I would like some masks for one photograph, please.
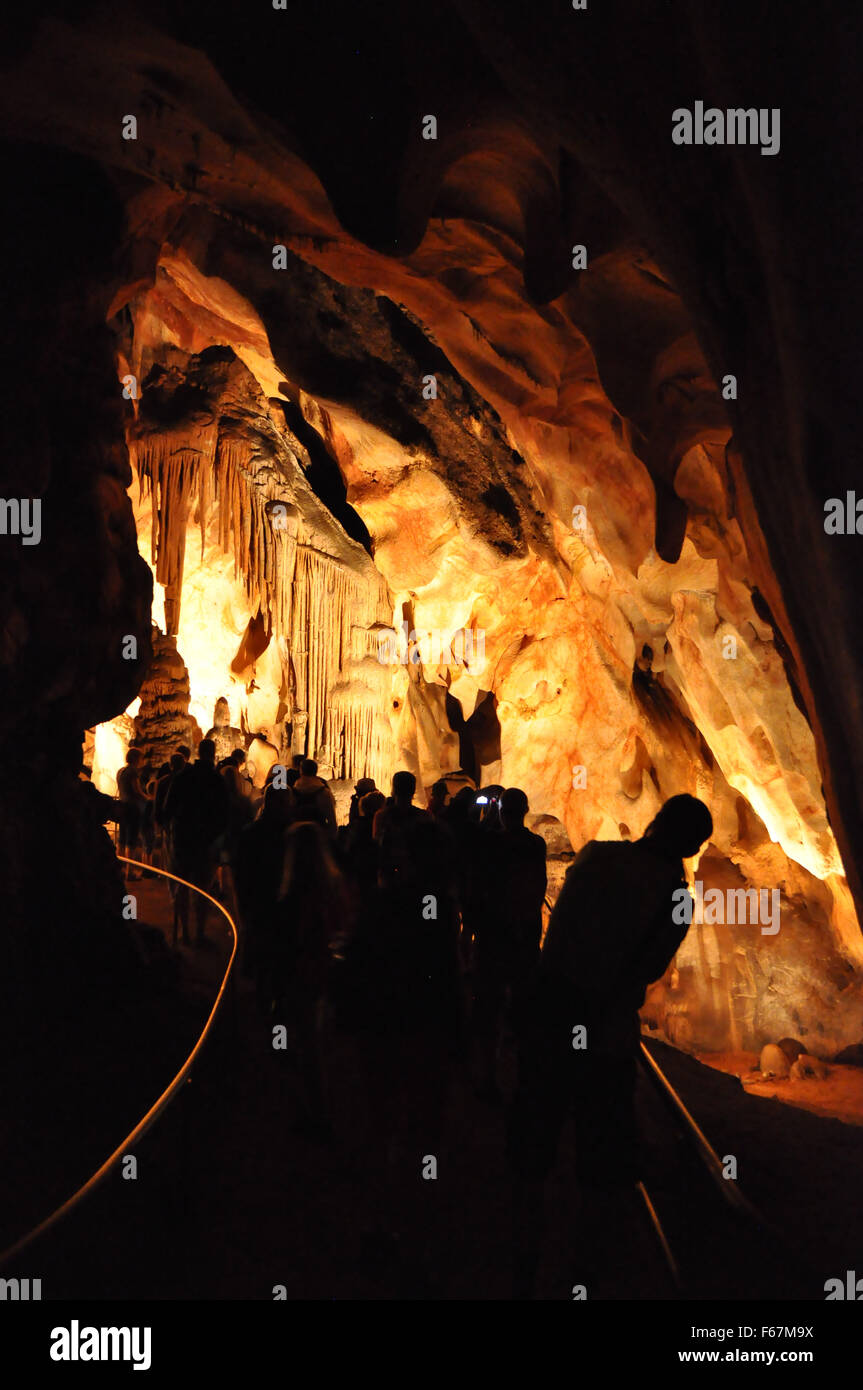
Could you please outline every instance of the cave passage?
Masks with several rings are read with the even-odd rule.
[[[140,1180],[170,1164],[162,1118],[133,1158],[141,1206],[126,1211],[107,1177],[91,1209],[43,1238],[45,1297],[164,1299],[838,1299],[862,1220],[841,1220],[863,1131],[862,710],[854,350],[863,298],[854,214],[862,210],[853,20],[828,5],[817,34],[697,3],[541,6],[529,28],[479,0],[448,0],[432,21],[387,2],[337,19],[332,7],[265,7],[233,20],[157,3],[143,20],[52,5],[22,21],[5,59],[1,172],[15,211],[0,226],[7,401],[0,506],[0,875],[5,933],[2,1030],[20,1065],[4,1085],[8,1210],[0,1212],[0,1253],[82,1183],[182,1066],[220,1000],[181,1115],[190,1215]],[[658,1095],[678,1091],[714,1147],[706,1160],[676,1149]],[[829,1161],[837,1179],[789,1250],[775,1237]],[[142,1251],[137,1273],[118,1260],[113,1227]],[[740,1170],[734,1220],[713,1193]],[[95,1250],[91,1276],[74,1273],[88,1240]],[[700,1251],[716,1235],[712,1275]]]

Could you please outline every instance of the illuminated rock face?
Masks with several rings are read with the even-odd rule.
[[[665,436],[684,525],[669,560],[658,555],[655,485],[593,376],[566,424],[544,427],[526,403],[516,411],[497,390],[494,408],[428,346],[439,395],[427,405],[422,395],[423,340],[413,319],[400,325],[395,308],[352,300],[356,330],[381,356],[368,364],[373,399],[344,405],[281,379],[282,404],[263,395],[262,380],[280,377],[275,361],[266,371],[262,328],[255,374],[240,361],[244,326],[256,322],[253,306],[233,300],[234,325],[219,321],[221,344],[209,343],[197,315],[216,292],[189,261],[184,269],[184,320],[171,316],[174,334],[199,352],[163,345],[150,290],[136,300],[130,362],[147,373],[129,443],[146,488],[136,508],[141,537],[149,541],[156,498],[156,568],[191,676],[193,710],[206,710],[227,691],[232,724],[267,737],[284,756],[305,751],[338,778],[372,774],[382,784],[399,765],[411,767],[425,787],[460,764],[458,725],[474,727],[475,774],[485,781],[524,786],[534,810],[562,821],[575,848],[593,837],[638,836],[667,796],[686,789],[708,801],[716,824],[710,851],[693,870],[706,886],[780,893],[779,931],[765,935],[758,920],[694,924],[668,978],[649,992],[645,1021],[683,1047],[750,1048],[791,1032],[826,1054],[863,1031],[863,1006],[853,976],[861,957],[856,919],[826,815],[812,733],[798,704],[755,581],[717,422],[717,394],[690,339],[663,360],[656,381],[696,378],[700,385]],[[319,364],[361,350],[343,324],[335,340],[320,326],[322,309],[339,291],[334,281],[306,269],[292,315],[309,353]],[[299,434],[327,445],[370,539],[373,561],[311,488],[313,461]],[[541,316],[524,301],[493,322],[500,356],[507,336],[535,342],[542,334]],[[395,400],[414,392],[417,442],[408,446],[392,419],[393,403],[374,399],[374,379],[387,371]],[[558,325],[559,373],[567,354],[586,351],[574,328]]]
[[[770,236],[747,221],[757,198],[738,151],[724,165],[733,218],[699,165],[668,164],[638,79],[620,93],[619,119],[608,123],[586,43],[566,84],[566,56],[549,70],[548,126],[531,128],[521,113],[544,101],[530,34],[521,53],[498,15],[485,63],[467,41],[482,23],[465,0],[462,59],[469,69],[470,99],[450,109],[451,134],[431,149],[404,138],[404,159],[372,159],[350,122],[310,120],[299,103],[259,124],[225,42],[213,60],[156,32],[141,34],[133,55],[110,27],[53,29],[16,74],[7,94],[21,132],[53,122],[66,140],[124,172],[127,222],[111,313],[118,377],[135,376],[142,394],[128,409],[128,446],[143,493],[133,492],[140,545],[155,565],[157,623],[174,635],[190,676],[190,712],[205,729],[220,695],[245,737],[261,732],[280,755],[308,751],[339,779],[411,767],[425,787],[468,755],[481,778],[525,787],[533,810],[561,820],[576,848],[592,837],[638,836],[667,796],[686,789],[706,799],[715,817],[714,841],[693,872],[710,889],[780,891],[780,931],[740,921],[694,924],[669,977],[651,991],[644,1017],[684,1047],[754,1047],[791,1033],[815,1053],[861,1037],[861,938],[824,800],[825,778],[835,830],[847,848],[858,831],[853,769],[863,758],[848,645],[807,606],[803,554],[835,602],[839,629],[849,601],[841,563],[812,545],[812,474],[799,445],[816,430],[835,462],[841,431],[805,401],[802,363],[775,381],[804,338],[775,278],[778,197]],[[154,87],[170,117],[124,147],[116,136],[116,110],[152,110]],[[717,45],[694,42],[682,23],[669,47],[682,72],[695,71]],[[768,503],[783,492],[786,460],[803,519],[784,529]],[[756,389],[724,401],[716,384],[733,355]],[[633,9],[639,64],[654,42]],[[571,273],[570,246],[588,241],[587,270]],[[650,253],[621,208],[638,217],[663,257]],[[51,90],[68,54],[73,92]],[[520,110],[499,101],[497,78],[519,93]],[[843,766],[840,709],[853,735]],[[419,661],[401,660],[400,633]]]
[[[170,368],[153,367],[147,376],[129,443],[140,482],[139,525],[149,524],[156,583],[163,587],[164,621],[190,671],[192,715],[207,729],[216,700],[227,699],[230,724],[245,735],[263,734],[285,758],[293,751],[315,756],[338,777],[385,776],[393,761],[392,734],[385,698],[389,686],[376,654],[376,632],[388,617],[386,589],[366,550],[350,538],[313,491],[306,477],[312,466],[306,450],[263,394],[249,371],[229,349],[211,349],[186,360],[175,350]]]

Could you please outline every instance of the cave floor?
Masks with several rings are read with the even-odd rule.
[[[823,1282],[859,1265],[863,1242],[863,1204],[859,1199],[859,1174],[863,1165],[863,1127],[782,1102],[777,1097],[757,1095],[736,1076],[702,1062],[669,1046],[653,1042],[649,1046],[720,1157],[735,1156],[739,1186],[783,1238],[790,1262],[798,1261],[806,1282],[814,1284],[813,1298],[823,1298]]]
[[[740,1079],[748,1093],[762,1098],[775,1099],[825,1117],[837,1119],[849,1124],[863,1126],[863,1067],[829,1063],[829,1076],[821,1080],[810,1078],[804,1080],[780,1079],[762,1079],[758,1070],[759,1054],[753,1052],[737,1051],[720,1053],[698,1053],[698,1060],[704,1064]]]
[[[0,1069],[0,1173],[7,1200],[0,1204],[0,1249],[19,1238],[68,1198],[129,1133],[183,1063],[199,1034],[213,1002],[214,986],[188,951],[172,956],[159,933],[145,927],[141,936],[142,950],[135,969],[96,978],[70,975],[60,980],[56,989],[43,995],[35,988],[16,1018],[16,1031],[4,1046],[4,1054],[15,1062]],[[153,879],[131,882],[129,889],[138,899],[141,920],[165,918],[164,904]],[[207,959],[206,966],[213,975],[217,964]]]
[[[330,1054],[335,1141],[319,1143],[295,1132],[297,1077],[283,1054],[274,1053],[268,1022],[258,1014],[250,985],[241,978],[189,1087],[137,1147],[138,1177],[133,1183],[114,1176],[34,1251],[46,1298],[271,1300],[278,1284],[288,1299],[380,1300],[427,1297],[469,1301],[510,1299],[510,1185],[504,1150],[505,1109],[477,1102],[467,1074],[457,1075],[449,1108],[446,1145],[437,1146],[439,1181],[420,1185],[429,1209],[419,1215],[426,1237],[419,1288],[410,1261],[379,1269],[370,1261],[362,1237],[368,1214],[369,1133],[363,1087],[351,1038],[336,1033]],[[646,1178],[666,1226],[711,1269],[689,1298],[823,1298],[824,1281],[856,1267],[863,1244],[863,1211],[857,1197],[863,1152],[863,1129],[748,1093],[735,1077],[655,1041],[650,1046],[720,1155],[735,1155],[741,1189],[788,1238],[793,1278],[770,1283],[779,1262],[764,1260],[760,1294],[743,1273],[758,1252],[723,1228],[722,1214],[695,1226],[701,1198],[677,1165],[680,1145],[655,1117],[645,1128]],[[188,1041],[190,1019],[203,1020],[225,964],[229,933],[213,916],[209,949],[182,952],[176,981],[162,997],[162,1045],[154,1051],[166,1085],[181,1040]],[[542,1300],[570,1299],[577,1272],[577,1200],[572,1175],[575,1145],[569,1132],[547,1190],[547,1232],[536,1294]],[[622,1282],[600,1296],[649,1300],[675,1297],[648,1232],[635,1229],[615,1233],[609,1258],[619,1264]],[[105,1157],[105,1120],[112,1095],[140,1114],[152,1100],[152,1083],[108,1068],[100,1122],[90,1128],[92,1168]],[[171,907],[162,885],[146,879],[136,883],[141,917],[167,933]],[[501,1063],[504,1087],[512,1086],[513,1055],[508,1043]],[[152,1035],[142,1032],[138,1041],[152,1051]],[[81,1112],[70,1103],[64,1119]]]

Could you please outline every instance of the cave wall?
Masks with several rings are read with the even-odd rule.
[[[475,361],[465,367],[484,388],[481,397],[442,353],[442,341],[457,357],[460,343],[438,321],[431,344],[388,298],[348,292],[328,276],[308,268],[287,278],[282,304],[297,340],[289,360],[300,380],[279,383],[340,464],[350,504],[363,519],[392,600],[392,623],[432,632],[482,631],[483,659],[474,670],[424,662],[395,669],[390,690],[397,764],[412,766],[426,785],[454,766],[455,748],[441,697],[458,699],[464,719],[493,690],[500,730],[500,758],[492,777],[524,786],[535,809],[563,821],[575,846],[595,835],[639,834],[666,796],[684,787],[706,798],[714,811],[719,859],[702,873],[706,887],[743,884],[782,892],[782,942],[765,941],[757,927],[724,927],[710,949],[697,929],[698,957],[679,968],[674,991],[654,990],[648,1015],[691,1046],[754,1045],[779,1025],[828,1050],[859,1030],[862,1012],[852,969],[860,960],[859,931],[824,805],[815,745],[785,653],[767,616],[741,522],[715,384],[678,312],[650,383],[658,400],[648,417],[674,463],[674,495],[684,510],[684,534],[671,561],[657,554],[655,480],[601,387],[596,364],[580,330],[560,311],[550,334],[543,312],[525,302],[478,307],[501,349],[506,333],[543,346],[546,374],[564,383],[565,403],[551,414],[547,392],[514,406]],[[177,340],[206,352],[216,336],[242,351],[243,327],[256,322],[258,383],[280,376],[263,320],[246,299],[223,306],[217,323],[202,322],[196,307],[215,303],[230,265],[255,261],[256,247],[187,212],[162,249],[153,273],[162,312]],[[138,295],[129,312],[157,340],[154,290]],[[409,403],[413,392],[417,418],[408,441],[393,399]],[[440,395],[426,406],[417,385],[432,364]],[[634,315],[641,302],[639,282],[614,301]],[[486,457],[497,463],[497,492],[482,484]],[[426,275],[432,270],[431,225],[424,244]],[[190,257],[195,244],[199,261],[222,274],[207,277]],[[478,456],[463,446],[466,435],[484,442]],[[272,301],[260,290],[262,309],[278,322]],[[332,305],[341,306],[340,333],[332,331]],[[144,349],[132,348],[130,363],[145,362]],[[309,394],[325,386],[344,398]],[[740,801],[752,812],[741,828]],[[339,693],[355,698],[350,680]]]
[[[93,267],[107,268],[121,230],[121,208],[101,170],[72,154],[2,147],[6,186],[17,188],[14,217],[3,219],[2,335],[7,408],[3,411],[0,486],[3,499],[39,500],[42,522],[30,545],[9,529],[0,538],[0,600],[2,635],[0,666],[0,792],[5,811],[0,857],[6,930],[3,985],[12,1019],[36,971],[64,970],[96,958],[106,965],[121,948],[122,884],[109,838],[79,777],[84,730],[123,709],[133,697],[150,658],[150,575],[137,550],[122,401],[116,389],[116,342],[105,322],[111,288]],[[57,208],[64,207],[62,248],[55,243]]]
[[[197,702],[227,698],[234,722],[247,734],[263,734],[285,757],[292,751],[312,755],[337,778],[384,777],[392,770],[393,754],[385,675],[377,659],[377,630],[388,618],[388,596],[381,577],[364,548],[347,534],[309,485],[311,460],[274,401],[272,408],[249,370],[229,348],[211,346],[194,356],[173,348],[170,367],[154,362],[145,375],[129,445],[140,486],[138,522],[143,526],[147,502],[154,578],[164,591],[165,629],[176,636]],[[135,366],[146,352],[136,341],[132,355]]]
[[[770,8],[671,4],[663,20],[629,2],[582,15],[554,5],[523,27],[485,4],[459,0],[440,27],[400,13],[385,50],[370,40],[387,7],[349,19],[328,36],[328,120],[309,119],[312,62],[289,85],[265,79],[281,62],[271,14],[252,14],[241,45],[214,15],[203,57],[186,7],[137,23],[134,44],[113,24],[45,22],[2,98],[12,132],[87,150],[109,168],[127,212],[110,307],[118,376],[133,371],[143,389],[128,435],[141,474],[165,499],[161,575],[173,614],[195,599],[175,568],[197,529],[238,629],[295,598],[251,553],[267,530],[208,519],[207,468],[216,473],[225,416],[235,421],[236,468],[254,508],[301,484],[309,428],[339,469],[348,506],[366,529],[374,562],[309,488],[301,494],[298,524],[336,544],[338,564],[376,590],[360,632],[408,618],[417,631],[483,633],[483,661],[455,668],[430,661],[384,673],[367,645],[357,668],[332,661],[316,697],[346,716],[367,673],[363,702],[380,713],[380,769],[402,760],[429,782],[457,757],[445,697],[457,698],[467,719],[491,690],[500,727],[500,780],[525,786],[534,808],[560,818],[576,846],[593,835],[639,834],[665,796],[687,788],[711,803],[717,832],[698,872],[717,881],[781,889],[784,926],[771,941],[751,929],[696,930],[651,1004],[658,1025],[687,1045],[753,1045],[776,1030],[815,1037],[823,1049],[859,1035],[860,937],[846,876],[857,898],[860,655],[849,607],[859,564],[852,539],[824,536],[823,501],[847,485],[853,422],[848,357],[836,353],[838,410],[827,369],[810,345],[853,342],[860,276],[835,249],[859,190],[841,84],[824,95],[823,73],[849,60],[786,24],[784,65],[759,61],[773,37]],[[772,160],[739,148],[682,151],[669,141],[670,112],[695,91],[709,100],[783,107],[783,154]],[[268,699],[281,707],[296,636],[282,611]],[[147,417],[174,372],[186,387],[190,371],[199,397],[170,420]],[[320,17],[292,14],[292,44],[314,52]],[[121,140],[118,111],[138,113],[139,140]],[[354,43],[379,82],[352,82]],[[421,110],[439,112],[439,140],[421,140]],[[226,362],[242,390],[225,405],[219,373]],[[831,293],[802,285],[799,268],[812,263]],[[733,370],[739,398],[722,401],[716,383]],[[573,243],[588,245],[588,270],[572,272]],[[609,54],[615,54],[614,114],[609,116]],[[828,132],[840,157],[826,162],[819,153]],[[264,488],[258,479],[261,439],[267,440]],[[273,268],[274,244],[288,248],[282,270]],[[828,5],[836,34],[850,22]]]

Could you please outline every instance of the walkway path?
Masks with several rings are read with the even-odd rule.
[[[375,1270],[361,1244],[367,1203],[368,1133],[362,1079],[350,1037],[334,1037],[331,1066],[336,1136],[332,1143],[316,1143],[295,1132],[298,1084],[289,1057],[273,1050],[270,1026],[256,1011],[252,988],[239,977],[234,1015],[228,1003],[195,1080],[142,1145],[136,1181],[112,1180],[43,1252],[31,1273],[45,1278],[45,1296],[272,1300],[275,1286],[283,1286],[288,1299],[385,1299],[429,1296],[409,1259]],[[672,1079],[721,1154],[736,1153],[743,1187],[776,1223],[792,1229],[827,1278],[854,1267],[863,1243],[863,1216],[855,1199],[863,1150],[863,1132],[747,1096],[735,1082],[668,1048],[667,1062]],[[464,1072],[453,1087],[447,1147],[437,1150],[438,1180],[422,1182],[420,1154],[407,1163],[405,1182],[422,1184],[421,1201],[428,1201],[430,1237],[422,1272],[435,1296],[461,1300],[509,1298],[509,1180],[504,1157],[504,1111],[477,1102]],[[573,1147],[569,1136],[548,1192],[549,1227],[538,1296],[554,1300],[572,1298],[575,1201],[571,1181]],[[185,1010],[207,1009],[222,973],[228,936],[213,912],[208,949],[182,952],[182,997]],[[635,1232],[621,1257],[644,1270],[644,1297],[663,1296],[663,1273],[649,1241]],[[170,902],[160,882],[136,883],[142,917],[170,932]],[[176,996],[165,998],[165,1033],[175,1030]],[[511,1080],[512,1056],[506,1052],[504,1074]]]

